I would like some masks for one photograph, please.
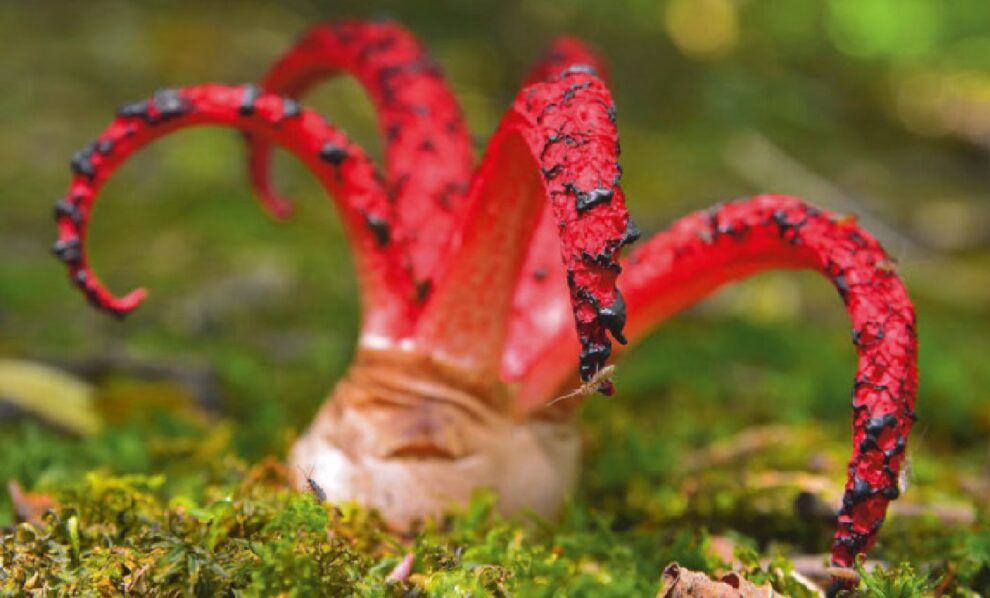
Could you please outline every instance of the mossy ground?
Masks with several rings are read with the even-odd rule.
[[[355,505],[319,504],[312,494],[289,491],[284,467],[275,458],[244,460],[236,451],[237,424],[208,416],[189,406],[135,408],[128,422],[110,426],[95,437],[78,441],[31,423],[4,430],[5,446],[21,447],[7,453],[0,474],[52,494],[61,506],[44,517],[41,528],[21,523],[4,534],[0,589],[46,589],[70,594],[165,591],[174,595],[267,594],[283,591],[296,595],[355,593],[367,595],[653,595],[663,567],[672,560],[694,570],[724,571],[727,555],[712,545],[712,535],[731,538],[750,578],[774,580],[778,589],[800,597],[805,591],[787,576],[787,555],[821,552],[827,547],[832,528],[825,519],[795,507],[802,492],[834,499],[839,491],[847,443],[842,430],[809,423],[755,427],[720,424],[717,430],[705,429],[703,409],[681,416],[675,400],[634,398],[592,399],[583,422],[588,450],[582,483],[561,521],[503,520],[491,511],[492,497],[481,493],[469,508],[403,537],[387,532],[376,516]],[[990,535],[985,504],[966,492],[966,479],[979,479],[980,471],[952,452],[936,455],[924,440],[912,465],[912,486],[903,501],[922,506],[922,512],[890,517],[873,557],[902,566],[889,576],[871,579],[875,590],[897,583],[917,589],[895,595],[923,595],[934,588],[961,595],[990,588]],[[387,583],[387,575],[407,552],[415,555],[413,574],[405,583]],[[952,505],[973,518],[948,524],[943,511]],[[152,391],[135,382],[128,399],[138,403]],[[716,392],[739,397],[719,382]],[[772,566],[759,560],[777,556]]]
[[[251,81],[309,24],[325,17],[378,11],[358,2],[216,3],[51,2],[39,7],[9,3],[0,8],[0,80],[17,82],[0,95],[0,320],[0,356],[83,366],[96,356],[208,373],[216,388],[134,376],[132,367],[112,367],[98,380],[96,404],[105,425],[96,436],[76,438],[33,418],[1,414],[0,477],[55,496],[60,506],[39,529],[14,525],[8,497],[0,495],[0,523],[4,528],[0,591],[17,595],[33,587],[64,594],[166,591],[178,595],[359,592],[369,594],[653,595],[668,561],[706,572],[723,568],[722,537],[732,538],[752,578],[759,559],[825,552],[832,530],[810,497],[836,504],[850,447],[848,395],[855,363],[846,319],[833,289],[811,274],[773,273],[736,287],[666,325],[618,364],[616,398],[593,397],[581,414],[585,451],[582,480],[561,522],[503,522],[482,494],[469,509],[404,538],[388,534],[373,515],[353,505],[318,505],[310,495],[289,492],[269,458],[280,459],[350,360],[358,317],[353,278],[339,225],[313,180],[296,163],[280,162],[280,186],[300,203],[296,220],[276,226],[261,216],[244,181],[242,140],[228,131],[194,131],[164,140],[129,163],[109,185],[91,228],[94,262],[113,290],[146,283],[153,297],[123,325],[91,312],[46,250],[55,233],[49,210],[68,180],[67,157],[106,126],[115,106],[161,87],[212,80]],[[527,64],[554,32],[571,30],[598,43],[611,65],[623,145],[624,185],[635,220],[650,233],[680,214],[732,197],[763,191],[791,192],[835,210],[858,211],[892,251],[918,307],[921,383],[907,491],[889,518],[872,553],[894,572],[868,578],[872,595],[990,593],[990,416],[985,393],[990,386],[990,274],[985,133],[962,127],[937,99],[956,98],[976,114],[988,114],[990,7],[985,1],[800,0],[703,3],[735,13],[736,28],[691,27],[684,1],[634,2],[618,3],[436,3],[381,3],[424,38],[454,82],[472,129],[483,137],[492,129]],[[372,111],[353,81],[324,86],[310,100],[372,150],[380,153]],[[731,51],[700,57],[691,37],[718,30]],[[388,585],[388,572],[410,551],[416,562],[409,582]],[[800,589],[778,574],[777,588],[800,596]]]

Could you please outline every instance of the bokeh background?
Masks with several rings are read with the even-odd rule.
[[[168,471],[172,492],[195,491],[205,461],[231,452],[249,461],[283,453],[351,359],[358,317],[353,273],[336,217],[312,176],[284,155],[278,162],[278,184],[300,204],[297,218],[274,224],[257,208],[246,181],[241,138],[229,130],[192,130],[162,140],[130,161],[107,187],[91,228],[93,263],[113,290],[150,287],[152,298],[123,324],[90,310],[49,250],[56,233],[50,209],[69,181],[68,158],[111,120],[116,106],[160,88],[212,81],[254,82],[309,24],[341,16],[392,17],[414,30],[445,69],[481,150],[527,69],[556,34],[575,33],[598,47],[610,66],[630,209],[644,232],[659,231],[679,215],[725,200],[765,191],[795,194],[834,211],[852,213],[888,247],[917,304],[922,377],[908,498],[926,506],[947,502],[964,510],[969,523],[985,520],[990,493],[990,167],[990,4],[983,0],[699,0],[365,2],[45,1],[0,5],[0,82],[0,358],[39,361],[71,370],[95,385],[94,401],[75,413],[53,392],[28,392],[0,403],[0,477],[44,488],[94,468],[112,472]],[[583,421],[588,451],[581,500],[617,514],[628,526],[657,513],[688,517],[717,530],[722,519],[757,536],[772,533],[773,507],[737,508],[745,463],[725,479],[686,499],[679,467],[700,450],[758,426],[776,425],[788,454],[771,458],[800,470],[815,459],[837,497],[848,449],[849,391],[855,362],[846,316],[832,287],[812,273],[770,273],[727,290],[668,323],[618,366],[618,397],[591,399]],[[378,157],[381,153],[372,108],[355,82],[336,79],[306,98]],[[790,481],[766,495],[788,506],[799,483]],[[881,540],[882,555],[911,554],[907,544]],[[806,542],[824,549],[828,532],[817,531]],[[9,501],[0,498],[0,522],[10,520]]]

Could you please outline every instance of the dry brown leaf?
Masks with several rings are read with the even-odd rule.
[[[713,580],[703,573],[694,572],[684,568],[675,562],[668,565],[663,573],[661,586],[656,598],[766,598],[770,597],[779,598],[788,598],[784,595],[776,593],[769,583],[762,586],[757,586],[744,579],[734,572],[726,574],[720,580]]]
[[[19,483],[13,479],[8,481],[8,492],[18,521],[27,522],[36,525],[40,525],[42,515],[55,506],[54,499],[49,495],[41,493],[25,492]]]

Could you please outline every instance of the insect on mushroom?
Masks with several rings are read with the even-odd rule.
[[[726,284],[769,269],[812,269],[831,280],[850,315],[858,363],[853,392],[853,449],[832,552],[833,564],[847,567],[873,544],[897,485],[912,423],[917,382],[915,316],[909,297],[881,245],[855,222],[784,195],[762,195],[686,215],[621,259],[621,250],[641,235],[627,215],[622,189],[615,107],[594,54],[572,37],[558,40],[532,72],[493,135],[477,168],[461,112],[439,69],[410,33],[395,23],[349,21],[313,27],[270,71],[259,86],[200,85],[156,92],[151,98],[123,106],[109,128],[72,158],[73,177],[67,193],[56,205],[59,236],[54,248],[73,280],[96,307],[123,317],[147,295],[141,288],[122,297],[111,294],[91,269],[85,243],[90,214],[101,187],[128,156],[159,137],[191,126],[210,125],[237,129],[248,135],[251,179],[265,208],[278,218],[289,214],[292,204],[273,190],[268,172],[271,146],[286,148],[310,168],[333,199],[352,246],[360,286],[363,318],[355,361],[290,454],[301,489],[316,483],[330,501],[355,500],[379,509],[390,524],[400,528],[468,498],[478,486],[495,489],[503,513],[526,510],[553,517],[576,480],[579,448],[573,415],[579,400],[548,411],[546,403],[574,384],[575,364],[581,379],[608,393],[613,340],[635,343],[668,318]],[[386,150],[383,170],[338,129],[297,100],[315,85],[334,74],[350,74],[363,85],[376,106]]]

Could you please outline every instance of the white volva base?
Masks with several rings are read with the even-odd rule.
[[[308,477],[322,489],[330,502],[354,501],[379,510],[392,528],[406,529],[416,521],[442,514],[454,506],[466,504],[477,489],[488,488],[498,493],[497,509],[503,514],[532,513],[544,518],[555,518],[564,499],[576,483],[580,446],[576,428],[571,421],[529,420],[517,423],[470,393],[450,384],[450,374],[425,377],[433,369],[403,358],[397,368],[394,359],[364,356],[338,385],[308,431],[294,444],[289,458],[294,484],[301,490],[309,489]]]

